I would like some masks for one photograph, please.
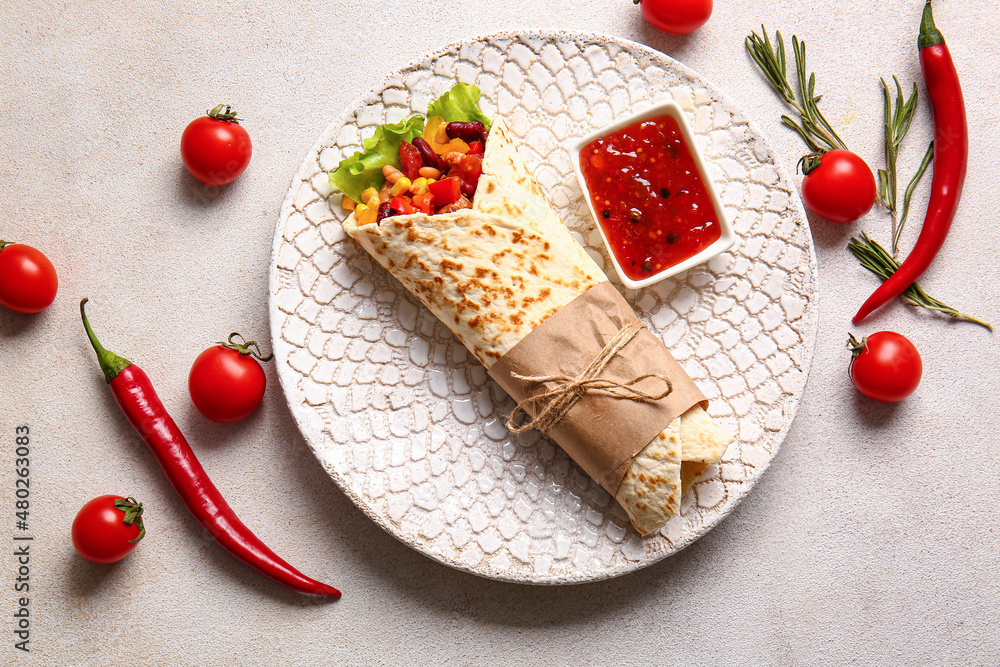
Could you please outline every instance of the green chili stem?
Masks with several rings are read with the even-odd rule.
[[[110,383],[122,370],[133,364],[129,360],[125,359],[114,353],[107,350],[101,345],[91,327],[85,311],[85,304],[89,299],[85,297],[81,300],[80,307],[81,316],[89,339],[96,353],[101,369],[105,376],[107,382]]]

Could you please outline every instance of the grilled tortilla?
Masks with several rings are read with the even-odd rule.
[[[353,213],[343,224],[345,231],[433,312],[487,369],[543,321],[591,287],[607,280],[607,276],[568,231],[550,205],[519,154],[501,118],[493,122],[484,157],[483,170],[473,201],[473,208],[440,215],[417,214],[385,218],[381,222],[358,226]],[[626,474],[615,497],[642,536],[658,530],[679,510],[683,479],[688,487],[707,467],[721,458],[732,438],[711,419],[699,404],[679,417],[641,451]]]

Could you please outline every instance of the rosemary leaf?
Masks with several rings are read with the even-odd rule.
[[[894,255],[898,250],[898,244],[908,213],[911,198],[914,190],[929,164],[933,156],[934,150],[934,142],[931,141],[921,163],[907,187],[904,195],[904,199],[902,211],[899,221],[894,231],[892,241],[892,248]]]
[[[860,239],[852,237],[848,243],[848,249],[860,262],[863,267],[885,281],[899,268],[899,263],[879,244],[862,231]],[[984,321],[961,312],[928,295],[919,284],[914,283],[902,295],[905,301],[913,305],[926,308],[938,312],[956,319],[974,323],[993,331],[993,326]]]

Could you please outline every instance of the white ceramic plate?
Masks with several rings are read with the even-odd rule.
[[[684,548],[725,518],[764,472],[791,425],[811,362],[816,334],[816,261],[805,215],[795,192],[758,131],[722,93],[691,70],[659,52],[625,40],[583,33],[528,32],[497,34],[448,46],[396,72],[335,119],[305,158],[284,200],[275,234],[269,280],[272,335],[279,377],[292,413],[306,441],[340,488],[373,520],[408,545],[447,565],[494,579],[541,584],[595,581],[635,571]],[[566,147],[574,140],[652,102],[672,98],[684,109],[739,239],[734,248],[697,267],[640,291],[623,290],[641,318],[658,334],[711,401],[710,414],[737,437],[721,464],[711,467],[682,502],[682,512],[657,535],[640,539],[617,504],[555,445],[533,432],[513,437],[502,425],[513,404],[444,326],[342,232],[339,196],[332,196],[326,175],[380,125],[422,111],[457,80],[481,87],[483,111],[504,115],[538,181],[578,240],[613,274],[574,174]]]

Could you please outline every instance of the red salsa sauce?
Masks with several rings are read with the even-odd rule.
[[[624,274],[632,280],[641,280],[690,258],[721,238],[721,229],[710,195],[676,120],[671,116],[665,115],[637,122],[588,144],[580,153],[581,168],[603,231]]]

